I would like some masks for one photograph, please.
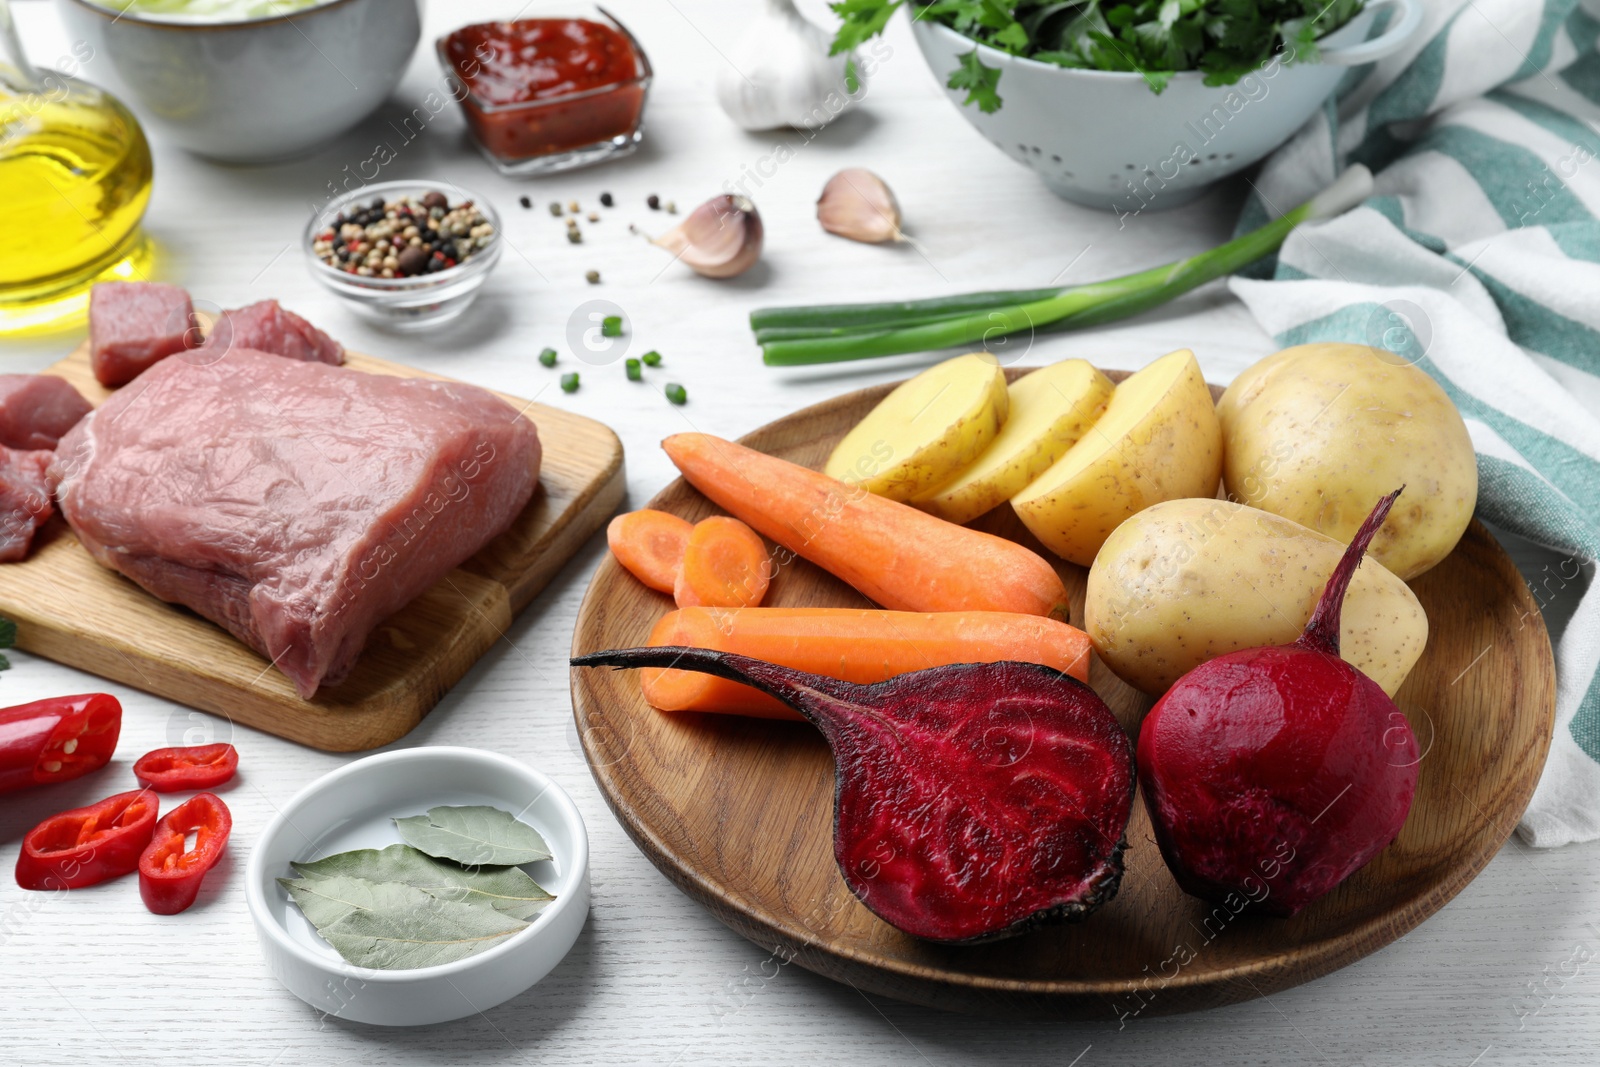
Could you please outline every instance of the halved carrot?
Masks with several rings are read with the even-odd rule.
[[[1086,633],[1065,623],[1036,615],[984,611],[923,613],[841,608],[687,608],[667,613],[655,626],[647,643],[651,646],[688,646],[734,653],[866,685],[904,673],[954,663],[1017,661],[1045,664],[1087,682],[1090,643]],[[739,683],[701,673],[672,669],[646,669],[640,673],[644,696],[650,704],[663,711],[705,711],[797,720],[798,714],[771,697]]]
[[[758,605],[765,595],[772,571],[772,561],[761,538],[744,522],[725,516],[713,516],[696,523],[691,532],[678,573],[673,593],[677,606],[741,607]]]
[[[652,509],[644,509],[614,517],[607,527],[608,546],[620,564],[647,586],[660,592],[672,594],[692,529],[692,524],[678,516]]]
[[[790,462],[708,435],[688,432],[667,438],[662,446],[686,479],[706,496],[768,538],[820,566],[886,608],[911,611],[999,611],[1067,618],[1068,598],[1063,583],[1049,561],[1019,544],[987,533],[962,527]]]

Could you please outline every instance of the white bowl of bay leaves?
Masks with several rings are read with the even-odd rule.
[[[311,784],[287,803],[263,833],[247,864],[246,897],[270,971],[292,992],[319,1010],[340,1018],[378,1025],[424,1025],[470,1016],[516,996],[544,977],[569,951],[586,921],[589,899],[587,834],[570,795],[547,777],[508,757],[470,748],[426,747],[379,754],[353,762]]]

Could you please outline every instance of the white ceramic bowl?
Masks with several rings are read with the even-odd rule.
[[[376,110],[400,81],[420,36],[420,0],[337,0],[288,15],[221,23],[185,22],[109,10],[84,0],[57,0],[57,9],[70,36],[88,43],[96,54],[85,66],[84,77],[117,93],[158,136],[203,156],[227,162],[261,163],[303,155],[350,128]]]
[[[379,754],[355,761],[313,782],[282,807],[253,849],[246,870],[246,899],[269,970],[293,993],[317,1009],[343,1019],[388,1026],[433,1024],[472,1015],[517,996],[545,976],[570,951],[584,924],[589,907],[588,841],[582,817],[568,794],[546,776],[509,757],[466,747],[423,747]],[[380,848],[400,842],[391,818],[422,813],[434,805],[487,804],[513,812],[544,835],[554,859],[524,868],[557,898],[525,930],[493,948],[454,963],[407,970],[374,970],[350,965],[321,939],[275,879],[292,875],[290,863],[357,848]]]
[[[963,104],[965,90],[946,90],[964,117],[983,135],[1014,160],[1032,168],[1052,191],[1073,202],[1121,213],[1183,204],[1218,180],[1250,166],[1282,144],[1314,114],[1348,69],[1398,53],[1422,25],[1420,0],[1372,0],[1360,15],[1319,42],[1319,63],[1270,64],[1232,86],[1206,87],[1201,72],[1177,72],[1158,96],[1137,73],[1069,69],[1010,55],[976,43],[933,19],[913,19],[914,36],[931,69],[942,85],[964,56],[976,48],[983,65],[1002,68],[998,89],[1004,104],[992,115]],[[1382,33],[1368,41],[1375,18],[1387,7],[1390,17]]]

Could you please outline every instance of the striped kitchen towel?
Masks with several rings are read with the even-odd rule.
[[[1232,287],[1263,327],[1285,345],[1333,339],[1395,349],[1436,377],[1463,413],[1479,456],[1481,517],[1564,554],[1556,580],[1536,583],[1535,596],[1582,597],[1557,649],[1558,697],[1556,732],[1545,772],[1519,829],[1532,845],[1549,846],[1600,838],[1600,585],[1592,584],[1600,548],[1600,53],[1600,0],[1427,0],[1426,26],[1403,55],[1350,72],[1333,100],[1264,166],[1240,224],[1249,229],[1284,207],[1302,202],[1350,163],[1365,163],[1376,175],[1374,196],[1342,217],[1296,230],[1258,278],[1233,278]]]

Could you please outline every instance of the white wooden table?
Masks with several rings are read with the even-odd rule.
[[[419,49],[400,91],[378,116],[312,159],[266,168],[217,167],[160,144],[148,231],[160,247],[158,274],[223,307],[274,296],[356,348],[575,410],[612,424],[627,444],[630,502],[641,503],[674,474],[656,441],[686,428],[731,436],[844,390],[901,377],[926,356],[783,372],[762,367],[743,318],[754,305],[908,296],[1091,279],[1170,260],[1226,239],[1241,192],[1225,188],[1186,208],[1127,221],[1062,203],[976,135],[943,99],[902,24],[863,107],[817,137],[741,134],[713,105],[711,84],[751,5],[714,0],[609,0],[647,46],[657,70],[644,149],[624,163],[523,184],[500,178],[467,146],[453,105],[407,145],[390,124],[420,104],[439,77],[430,45]],[[349,757],[323,754],[115,685],[128,710],[114,769],[60,789],[6,796],[0,808],[0,870],[10,872],[22,834],[41,817],[130,784],[129,762],[152,746],[228,737],[241,749],[241,774],[226,795],[236,820],[232,849],[194,909],[172,919],[148,915],[127,882],[56,895],[25,893],[0,876],[0,1063],[8,1064],[679,1063],[1067,1063],[1594,1064],[1600,1031],[1600,848],[1535,853],[1514,839],[1456,901],[1401,941],[1340,973],[1267,999],[1205,1014],[1081,1024],[1023,1025],[945,1014],[874,998],[770,960],[676,891],[628,841],[589,778],[572,722],[565,659],[577,605],[604,546],[597,537],[403,745],[458,744],[501,750],[549,772],[577,798],[593,839],[593,908],[587,929],[564,964],[526,995],[461,1022],[413,1031],[375,1029],[323,1017],[282,989],[263,967],[242,894],[243,859],[278,804]],[[511,247],[468,320],[435,337],[392,337],[365,327],[309,278],[295,240],[308,212],[386,143],[398,151],[380,177],[448,177],[500,207]],[[1137,367],[1175,347],[1193,347],[1212,381],[1224,381],[1274,346],[1237,303],[1216,285],[1125,327],[1038,340],[1029,361],[1085,356],[1107,367]],[[769,254],[752,276],[720,284],[697,278],[627,231],[629,221],[654,234],[676,220],[644,207],[651,192],[687,208],[742,179],[765,217]],[[861,247],[821,233],[811,207],[825,178],[845,164],[874,168],[895,187],[918,247]],[[565,339],[573,309],[594,297],[614,301],[630,321],[634,354],[658,348],[666,362],[648,385],[626,382],[620,365],[578,366]],[[19,653],[0,683],[3,704],[104,687],[99,679]],[[46,65],[71,46],[47,4],[15,4],[34,60]],[[79,344],[82,331],[0,344],[5,370],[39,369]],[[514,14],[516,0],[433,2],[424,40],[468,21]],[[544,205],[575,198],[591,209],[604,189],[618,201],[574,246]],[[657,388],[668,379],[688,387],[688,406],[669,406]],[[1522,547],[1518,558],[1533,577],[1554,558]],[[562,366],[547,371],[533,357],[547,344],[564,351]],[[581,391],[560,393],[559,373],[581,369]],[[1577,595],[1570,587],[1549,604],[1558,623]]]

